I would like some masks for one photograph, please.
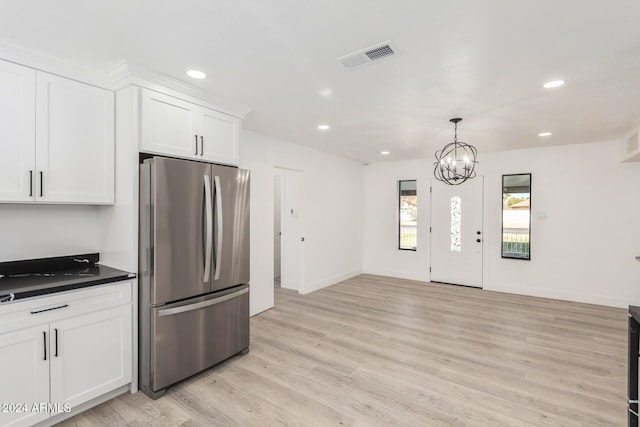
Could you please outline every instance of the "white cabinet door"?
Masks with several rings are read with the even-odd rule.
[[[171,155],[181,157],[196,158],[198,149],[197,114],[198,107],[188,102],[166,95],[149,90],[143,89],[141,101],[142,114],[141,121],[141,151],[153,153]]]
[[[114,204],[115,145],[114,140],[114,96],[113,92],[64,78],[37,71],[36,124],[36,200],[45,202],[60,203]]]
[[[132,344],[131,340],[132,310],[130,304],[57,322],[50,324],[51,338],[51,402],[60,404],[69,403],[72,407],[101,395],[123,385],[130,383],[132,378]]]
[[[17,202],[33,200],[33,189],[31,185],[35,172],[35,70],[4,61],[0,61],[0,201]]]
[[[0,408],[0,426],[30,426],[49,417],[48,409],[37,410],[41,405],[49,403],[49,361],[51,356],[49,345],[49,325],[42,325],[14,332],[0,334],[0,364],[2,368],[0,384],[0,404],[7,404],[12,406]]]
[[[200,117],[200,133],[203,137],[201,150],[203,159],[208,161],[233,165],[239,165],[239,134],[240,120],[234,117],[208,109],[202,107]]]

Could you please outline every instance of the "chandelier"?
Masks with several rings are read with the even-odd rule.
[[[457,140],[457,126],[458,122],[462,121],[462,118],[453,118],[449,121],[455,124],[454,136],[454,141],[435,153],[436,162],[434,164],[434,175],[436,179],[450,185],[458,185],[476,176],[475,167],[478,163],[477,158],[477,150],[473,146]]]

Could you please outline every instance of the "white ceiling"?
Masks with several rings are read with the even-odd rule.
[[[453,138],[452,116],[465,118],[459,125],[459,139],[477,146],[479,153],[507,149],[621,139],[640,123],[640,3],[636,0],[467,0],[437,1],[330,0],[318,1],[282,0],[134,0],[90,1],[0,0],[0,38],[107,71],[122,59],[189,81],[184,70],[198,67],[210,76],[196,85],[252,108],[243,126],[265,134],[363,162],[429,157]],[[394,57],[353,69],[344,68],[335,58],[389,39],[400,52]],[[540,86],[550,79],[567,80],[564,88],[545,90]],[[331,125],[330,131],[320,132],[315,128],[322,122]],[[552,137],[540,138],[538,132],[553,131]],[[332,95],[320,96],[319,91],[330,87]],[[381,157],[382,149],[392,153]]]

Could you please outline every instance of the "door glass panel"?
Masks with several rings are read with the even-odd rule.
[[[502,258],[510,258],[530,260],[530,233],[531,211],[531,174],[515,174],[511,175],[503,175],[502,180],[502,192],[503,196],[502,207]]]
[[[450,221],[451,225],[451,240],[450,238],[451,251],[460,252],[461,250],[461,198],[458,196],[453,196],[451,199]]]

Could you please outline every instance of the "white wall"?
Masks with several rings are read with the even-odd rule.
[[[410,161],[375,163],[364,167],[364,219],[363,269],[367,273],[415,280],[428,281],[430,252],[428,231],[429,215],[429,189],[431,173],[428,162],[424,160],[412,160]],[[416,251],[398,250],[398,181],[417,179],[417,210],[418,214],[417,247]]]
[[[640,253],[640,190],[640,163],[620,163],[619,142],[593,143],[509,151],[479,155],[479,174],[485,175],[484,240],[484,289],[624,307],[629,304],[640,304],[640,263],[633,258]],[[365,227],[364,272],[427,280],[429,263],[428,239],[429,209],[428,185],[432,175],[432,158],[414,161],[374,164],[366,167],[364,184]],[[500,255],[501,174],[532,172],[532,216],[531,261],[502,259]],[[418,178],[419,222],[418,252],[397,251],[396,180]]]
[[[274,167],[284,167],[303,171],[305,249],[304,256],[304,292],[310,292],[359,274],[362,268],[362,166],[358,163],[301,146],[274,139],[248,130],[243,130],[241,136],[241,160],[240,167],[251,170],[251,315],[273,307],[274,247],[274,232],[273,228],[274,202],[273,176],[276,172]]]
[[[99,223],[98,207],[93,206],[83,206],[8,204],[0,204],[0,262],[100,252]]]

